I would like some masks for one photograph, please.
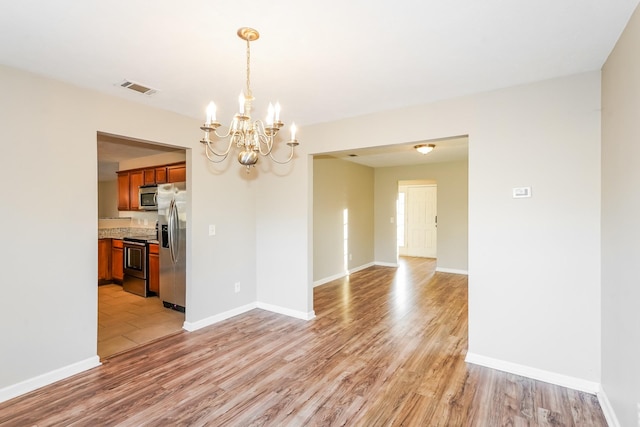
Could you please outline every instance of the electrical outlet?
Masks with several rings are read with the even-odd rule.
[[[148,224],[148,219],[144,219],[144,225],[147,226]]]
[[[215,225],[211,224],[209,226],[209,236],[214,236],[216,233],[216,229]]]
[[[349,260],[352,260],[352,254],[349,254]]]
[[[240,282],[236,282],[234,286],[235,288],[235,292],[238,293],[239,293],[241,288],[240,287]]]

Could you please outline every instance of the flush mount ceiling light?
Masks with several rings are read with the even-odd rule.
[[[205,154],[210,161],[217,163],[224,161],[234,146],[239,148],[238,161],[247,168],[247,174],[257,162],[260,155],[268,156],[275,162],[281,164],[288,163],[293,158],[294,150],[298,143],[295,137],[296,129],[295,124],[291,124],[291,139],[286,143],[291,149],[289,156],[285,161],[278,161],[272,154],[276,136],[278,132],[284,125],[280,120],[280,105],[269,103],[267,116],[265,121],[259,120],[251,121],[251,113],[253,98],[250,86],[250,42],[259,39],[259,31],[244,26],[237,31],[237,35],[246,42],[246,90],[240,93],[239,100],[239,111],[234,117],[226,133],[218,133],[218,129],[221,125],[216,119],[216,106],[212,101],[206,109],[206,123],[200,128],[205,132],[204,137],[200,142],[205,145]],[[214,143],[211,139],[211,134],[220,139],[228,139],[225,151],[219,152],[214,149]]]
[[[435,145],[433,144],[420,144],[413,147],[422,154],[427,154],[432,151],[435,147]]]

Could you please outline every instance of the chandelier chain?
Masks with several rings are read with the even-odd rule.
[[[246,97],[251,98],[252,96],[251,90],[250,87],[250,42],[248,38],[246,41],[247,42],[246,55],[247,59],[246,74],[246,80],[247,92]]]

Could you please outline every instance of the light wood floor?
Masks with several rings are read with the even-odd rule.
[[[0,405],[0,425],[88,425],[281,426],[590,426],[606,426],[604,418],[595,396],[464,363],[467,346],[467,276],[435,273],[433,260],[406,258],[398,269],[375,266],[314,289],[314,307],[317,317],[311,321],[303,321],[257,309],[192,333],[183,332],[107,359],[102,366],[12,400]]]
[[[164,307],[161,300],[157,297],[150,297],[146,298],[124,291],[121,285],[114,284],[98,286],[98,355],[102,359],[181,331],[184,320],[184,314]]]

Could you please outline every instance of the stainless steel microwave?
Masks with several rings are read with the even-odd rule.
[[[143,210],[156,211],[158,210],[157,199],[157,185],[145,185],[139,187],[139,209]]]

